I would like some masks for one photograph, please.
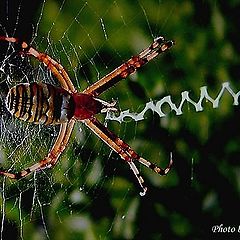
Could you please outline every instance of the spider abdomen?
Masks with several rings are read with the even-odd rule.
[[[43,83],[38,83],[35,82],[31,83],[25,83],[19,84],[11,88],[7,94],[6,103],[7,108],[11,114],[20,119],[25,121],[30,122],[37,124],[60,124],[69,120],[73,115],[73,106],[71,94],[62,88],[59,88],[49,84]]]

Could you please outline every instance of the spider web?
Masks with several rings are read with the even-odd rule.
[[[80,123],[76,124],[67,148],[54,168],[37,172],[26,178],[19,181],[13,181],[4,178],[0,180],[1,230],[1,239],[8,239],[12,233],[18,239],[169,239],[204,238],[203,232],[210,232],[213,225],[219,224],[219,219],[226,225],[237,227],[235,222],[230,220],[230,214],[238,204],[239,183],[238,164],[232,157],[237,155],[239,139],[237,132],[239,128],[234,119],[239,117],[238,106],[239,86],[234,68],[239,61],[233,50],[234,43],[228,39],[223,43],[228,16],[223,10],[221,5],[183,1],[182,5],[175,1],[64,1],[42,0],[32,7],[34,13],[29,13],[29,7],[22,1],[14,1],[7,0],[2,8],[0,25],[1,35],[22,37],[32,44],[38,50],[46,53],[61,63],[69,73],[73,83],[80,92],[119,65],[151,44],[154,38],[160,35],[176,40],[176,46],[168,53],[152,61],[136,73],[107,91],[100,97],[107,101],[116,100],[120,112],[115,115],[110,114],[96,116],[141,155],[161,166],[166,166],[171,151],[174,157],[174,168],[168,177],[163,178],[144,168],[140,168],[149,189],[146,197],[142,198],[138,194],[140,190],[127,165],[100,140]],[[48,152],[55,140],[59,130],[58,126],[39,126],[25,123],[13,118],[7,111],[4,104],[7,89],[21,82],[47,82],[56,85],[60,85],[43,65],[31,58],[23,58],[15,54],[12,45],[1,43],[0,82],[0,163],[4,169],[20,170],[43,158]],[[225,199],[219,183],[226,187],[233,206],[227,207],[218,198]],[[212,40],[215,44],[210,57],[205,58]],[[212,34],[202,29],[209,26],[215,29]],[[200,13],[204,11],[204,20],[198,22]],[[184,200],[184,204],[175,201],[178,196]],[[202,216],[197,209],[202,209],[206,216]],[[169,104],[163,103],[162,99],[167,99]],[[232,63],[232,71],[227,67]],[[203,95],[201,104],[197,104]],[[187,100],[182,104],[184,96]],[[187,21],[188,17],[192,24]]]

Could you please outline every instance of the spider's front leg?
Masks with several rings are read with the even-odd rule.
[[[150,46],[142,51],[137,55],[131,58],[127,61],[102,78],[84,90],[83,92],[91,95],[96,97],[113,86],[114,85],[121,80],[126,78],[130,75],[137,71],[140,68],[156,57],[160,54],[167,51],[169,49],[174,45],[174,41],[170,40],[166,40],[162,37],[157,37],[154,41]]]
[[[146,194],[147,188],[144,183],[144,180],[140,174],[134,162],[135,161],[137,161],[147,167],[151,169],[155,172],[161,175],[166,175],[170,170],[172,166],[173,163],[172,156],[168,165],[165,169],[159,167],[147,160],[141,157],[127,144],[102,124],[95,118],[94,118],[83,120],[87,127],[88,127],[102,140],[112,149],[117,153],[118,153],[120,157],[128,163],[130,167],[137,179],[143,191],[139,194],[144,195]]]

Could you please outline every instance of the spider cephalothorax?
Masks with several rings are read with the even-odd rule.
[[[27,176],[34,171],[49,167],[53,167],[57,162],[61,154],[64,150],[68,142],[76,120],[81,121],[111,148],[124,160],[128,163],[143,190],[144,195],[147,189],[141,176],[134,162],[137,161],[161,175],[166,175],[172,167],[172,157],[165,170],[159,167],[147,160],[141,157],[127,144],[96,119],[95,114],[107,111],[115,111],[114,102],[108,103],[96,97],[121,80],[126,78],[161,53],[171,48],[174,43],[172,40],[167,41],[162,37],[156,38],[152,44],[147,48],[121,65],[117,68],[87,88],[82,92],[77,92],[66,71],[61,64],[56,61],[46,54],[39,52],[25,42],[13,37],[0,36],[0,41],[15,43],[19,53],[24,56],[29,55],[34,57],[44,64],[53,73],[60,83],[61,87],[57,87],[46,83],[25,83],[19,84],[10,89],[6,99],[7,108],[12,115],[22,120],[38,124],[60,124],[60,131],[56,140],[52,148],[46,157],[28,168],[16,174],[6,171],[0,171],[0,175],[6,176],[10,178],[17,179]]]

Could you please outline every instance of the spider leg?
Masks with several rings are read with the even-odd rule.
[[[155,172],[161,175],[166,175],[170,170],[173,163],[172,158],[171,158],[169,163],[167,167],[163,169],[159,167],[147,160],[141,157],[127,144],[102,124],[95,118],[90,118],[92,119],[87,119],[83,121],[87,127],[88,127],[101,139],[112,149],[119,154],[121,158],[127,162],[135,175],[143,191],[141,195],[145,194],[147,190],[146,186],[144,185],[144,181],[137,168],[134,163],[134,161],[137,161],[147,167],[151,169]]]
[[[74,118],[67,123],[61,124],[59,133],[57,139],[54,144],[52,148],[46,157],[38,162],[27,168],[17,173],[6,172],[4,171],[0,171],[0,175],[6,176],[13,179],[19,179],[27,176],[33,172],[36,171],[46,168],[50,168],[54,166],[57,162],[61,154],[65,149],[68,142],[75,123],[75,122]]]
[[[151,60],[156,57],[160,54],[166,51],[173,46],[174,42],[170,40],[166,41],[163,37],[159,37],[154,40],[154,41],[150,46],[141,52],[137,55],[131,58],[126,62],[121,65],[107,75],[102,78],[84,90],[83,92],[95,96],[97,96],[108,89],[121,80],[126,78],[131,74],[132,74],[139,68],[140,68]]]
[[[44,64],[53,74],[58,80],[63,88],[71,92],[76,92],[76,90],[70,79],[70,78],[68,74],[62,65],[56,61],[46,54],[38,51],[34,48],[30,46],[25,42],[21,41],[17,38],[11,37],[0,36],[0,41],[4,41],[17,44],[19,46],[20,50],[19,49],[20,54],[25,55],[29,55],[34,57]]]

